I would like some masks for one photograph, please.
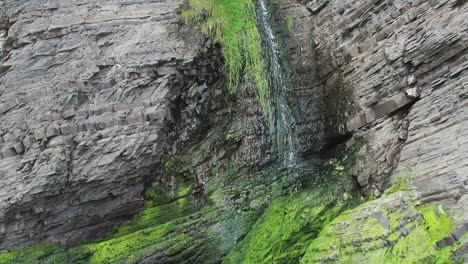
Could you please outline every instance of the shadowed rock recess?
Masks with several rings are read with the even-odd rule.
[[[19,263],[355,263],[468,263],[468,5],[466,0],[62,0],[4,0],[0,2],[0,264]]]

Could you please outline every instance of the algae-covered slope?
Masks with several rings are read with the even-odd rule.
[[[331,175],[320,175],[328,179],[321,181],[319,185],[304,191],[274,200],[242,242],[224,259],[223,263],[297,263],[304,254],[307,247],[316,237],[325,225],[346,209],[354,207],[359,202],[359,198],[349,178],[343,177],[328,177]]]
[[[415,206],[408,193],[398,192],[362,205],[352,210],[345,212],[328,224],[316,239],[309,245],[305,255],[301,258],[301,263],[319,263],[323,262],[338,263],[454,263],[458,262],[451,255],[466,242],[466,235],[455,243],[438,248],[437,242],[451,236],[451,232],[455,230],[456,224],[438,205]]]
[[[227,256],[223,263],[393,263],[460,263],[464,262],[463,250],[468,242],[468,237],[463,226],[458,226],[438,205],[415,206],[410,196],[402,191],[361,205],[353,209],[344,212],[340,210],[354,204],[346,198],[346,192],[341,193],[343,198],[335,193],[329,196],[321,189],[306,191],[288,198],[281,198],[273,202],[247,236],[244,241]]]

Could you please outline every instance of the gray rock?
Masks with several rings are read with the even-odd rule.
[[[13,133],[9,132],[5,133],[2,137],[4,142],[8,142],[14,139],[15,139],[15,135]]]
[[[26,136],[23,140],[23,144],[26,149],[31,148],[33,144],[34,146],[35,140],[34,136],[30,135]]]
[[[48,127],[46,131],[46,137],[49,138],[55,136],[59,136],[60,134],[60,128],[56,125],[52,125]]]
[[[462,226],[457,227],[452,233],[453,238],[457,241],[468,231],[466,230],[464,225],[460,225]]]
[[[166,103],[166,94],[171,90],[176,98],[196,80],[178,73],[176,69],[185,67],[197,70],[206,66],[197,64],[209,49],[202,34],[188,34],[180,28],[182,0],[166,1],[132,1],[120,0],[105,2],[94,0],[79,2],[54,0],[32,1],[0,0],[0,44],[6,39],[12,39],[12,45],[1,45],[0,88],[0,133],[8,132],[12,128],[20,127],[23,131],[13,137],[7,136],[7,140],[21,139],[25,154],[20,145],[1,147],[2,158],[11,157],[19,153],[19,162],[2,161],[0,168],[0,223],[2,229],[0,249],[26,246],[46,241],[67,244],[102,235],[105,230],[129,218],[142,208],[144,200],[143,193],[148,179],[157,175],[171,141],[165,142],[171,129],[163,125],[151,126],[144,122],[142,113],[149,105],[138,102],[156,102],[153,113],[164,113],[175,106]],[[111,109],[110,105],[122,105],[130,112],[121,117]],[[209,69],[207,75],[214,74],[217,69]],[[111,158],[110,153],[126,153]],[[126,116],[133,126],[129,128]],[[21,218],[11,217],[21,213]],[[42,208],[40,212],[32,208]],[[128,79],[120,78],[126,74]],[[29,127],[23,128],[25,122]]]
[[[79,130],[78,125],[74,124],[66,123],[68,124],[62,124],[60,128],[61,133],[62,135],[66,135],[75,134],[79,132]]]
[[[24,153],[25,149],[25,147],[21,141],[18,142],[17,142],[14,144],[14,148],[17,154],[21,154]]]
[[[0,103],[0,114],[6,113],[8,111],[13,108],[17,105],[16,102],[7,102],[3,103]]]
[[[36,140],[37,141],[41,140],[45,138],[46,138],[46,129],[43,127],[39,128],[34,131],[34,137]]]
[[[17,155],[16,151],[14,147],[4,147],[1,151],[3,158],[6,158],[13,157]]]
[[[70,119],[74,117],[75,115],[75,111],[73,110],[67,110],[63,112],[62,115],[64,119]]]
[[[412,88],[405,91],[406,95],[411,98],[416,99],[420,97],[421,95],[421,91],[417,86],[416,88]]]
[[[309,3],[307,5],[308,8],[311,12],[316,13],[320,11],[323,8],[331,1],[329,0],[311,0],[313,1],[309,1]]]
[[[61,133],[73,136],[55,136],[16,158],[22,162],[2,161],[0,168],[0,224],[5,233],[0,241],[0,249],[24,246],[46,241],[68,244],[84,239],[91,239],[135,214],[142,207],[147,179],[160,179],[165,155],[178,147],[177,143],[190,142],[195,131],[205,124],[195,117],[207,109],[217,109],[213,118],[224,118],[222,89],[218,89],[218,97],[212,98],[211,84],[192,92],[201,99],[191,98],[180,105],[193,105],[191,109],[179,109],[174,105],[195,82],[216,74],[217,67],[206,70],[216,56],[210,55],[205,65],[197,64],[209,50],[202,34],[182,31],[179,13],[184,1],[126,1],[58,1],[7,0],[0,2],[0,45],[2,61],[0,68],[0,123],[3,133],[26,122],[38,141],[45,139],[47,122],[58,119],[58,112],[71,123],[69,128],[60,125]],[[282,7],[295,17],[295,26],[287,43],[297,76],[292,86],[301,120],[298,124],[301,152],[319,153],[336,127],[341,127],[341,133],[366,138],[367,146],[361,153],[365,158],[355,171],[365,193],[382,193],[391,181],[409,168],[419,168],[414,184],[420,204],[435,200],[451,211],[467,207],[467,195],[462,193],[468,155],[466,138],[466,48],[468,27],[464,10],[436,1],[382,1],[318,0],[290,3]],[[253,169],[271,161],[263,151],[259,138],[264,129],[257,104],[248,96],[243,96],[233,112],[240,114],[230,125],[240,134],[237,149],[228,151]],[[414,75],[423,96],[405,93],[407,88],[416,84],[407,75]],[[96,130],[112,124],[98,116],[109,113],[108,104],[113,104],[112,129]],[[201,168],[196,175],[197,180],[205,184],[208,173]],[[6,147],[2,145],[2,158],[13,154]],[[34,144],[34,140],[22,140],[25,148]],[[159,121],[164,119],[177,123],[174,127]],[[339,105],[336,109],[324,109],[321,103],[328,106]],[[65,113],[63,109],[76,109],[75,114]],[[181,128],[180,137],[173,131],[173,127]],[[180,117],[168,115],[173,111],[180,112]],[[466,212],[460,212],[459,218],[467,218]],[[7,38],[15,41],[5,45]],[[6,23],[5,17],[16,23]]]
[[[140,115],[133,115],[131,116],[127,116],[126,119],[127,124],[130,125],[140,123],[144,121],[143,117]]]
[[[456,242],[455,241],[455,240],[451,235],[449,236],[444,239],[446,244],[447,245],[451,245]]]

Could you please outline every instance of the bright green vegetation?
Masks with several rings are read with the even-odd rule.
[[[350,207],[354,207],[358,200],[349,194],[347,188],[336,188],[330,187],[313,189],[286,197],[279,198],[273,202],[240,245],[223,261],[226,263],[297,263],[307,247],[319,233],[325,224],[331,221],[341,212]],[[337,196],[336,193],[342,194]]]
[[[58,263],[140,263],[145,260],[156,263],[264,263],[452,263],[452,253],[468,242],[468,235],[464,235],[458,242],[440,249],[435,247],[437,241],[445,237],[456,227],[456,223],[437,205],[416,206],[409,190],[409,174],[405,174],[395,181],[395,186],[382,197],[360,205],[360,198],[349,173],[358,158],[359,143],[335,155],[336,159],[311,162],[310,167],[317,169],[300,180],[290,176],[299,173],[293,169],[281,170],[266,167],[263,171],[249,173],[242,170],[242,162],[237,158],[222,154],[227,160],[217,162],[217,154],[212,151],[217,145],[236,140],[237,134],[233,127],[227,127],[224,134],[216,130],[204,140],[189,147],[186,154],[168,159],[165,164],[167,180],[171,182],[169,190],[159,181],[145,193],[147,201],[142,212],[100,241],[92,242],[68,249],[49,244],[41,245],[0,255],[0,264]],[[188,180],[208,158],[210,162],[210,181],[207,187],[207,201],[202,202],[193,197],[195,186]],[[295,192],[301,185],[305,187],[301,192]]]
[[[32,247],[19,251],[15,251],[8,253],[0,254],[0,263],[5,264],[15,264],[44,263],[52,263],[56,264],[63,263],[78,263],[76,264],[85,263],[83,260],[91,254],[84,249],[72,250],[68,252],[56,245],[50,244],[44,244],[37,246]]]
[[[339,263],[453,263],[450,257],[452,252],[459,247],[460,243],[438,250],[435,246],[437,241],[449,235],[455,226],[454,222],[439,206],[431,205],[420,207],[414,207],[411,198],[403,192],[399,192],[365,204],[342,214],[325,227],[318,237],[311,243],[300,263],[332,262]]]
[[[317,168],[317,174],[313,176],[313,182],[307,184],[308,188],[300,192],[275,199],[241,243],[236,246],[224,260],[224,263],[298,263],[310,243],[312,243],[324,226],[346,210],[357,206],[360,200],[360,196],[355,188],[353,181],[348,173],[356,158],[352,150],[338,154],[341,158],[322,163],[318,163],[312,166]]]
[[[166,197],[156,188],[151,188],[147,193],[148,201],[143,211],[132,220],[110,234],[104,240],[79,246],[69,249],[65,249],[56,245],[46,244],[8,253],[0,254],[0,264],[19,263],[23,264],[36,263],[122,263],[139,263],[144,259],[148,258],[157,262],[185,263],[204,262],[216,259],[219,254],[216,231],[212,230],[211,223],[221,218],[209,205],[202,208],[193,202],[190,197],[191,187],[182,185],[176,190],[174,197]]]
[[[441,206],[433,205],[427,205],[425,206],[417,207],[417,209],[422,216],[424,221],[424,226],[429,236],[432,243],[434,243],[441,239],[445,237],[454,229],[455,225],[454,220],[449,217],[444,211]]]
[[[147,202],[143,211],[140,213],[131,221],[119,228],[116,233],[111,235],[113,238],[118,237],[129,234],[136,231],[152,226],[165,223],[177,218],[189,215],[197,211],[199,208],[195,205],[186,197],[181,197],[167,204],[157,205],[153,205],[151,201]]]
[[[216,248],[213,243],[216,241],[216,237],[209,237],[210,229],[206,222],[216,218],[209,209],[193,215],[189,218],[180,218],[164,224],[156,225],[129,234],[93,244],[83,246],[93,253],[89,260],[92,263],[117,263],[124,260],[130,263],[139,263],[144,259],[150,256],[155,256],[156,262],[160,262],[169,261],[173,263],[191,263],[199,259],[216,257]]]
[[[288,14],[285,16],[285,20],[286,26],[289,32],[292,32],[294,25],[295,20],[293,16],[289,14]]]
[[[230,92],[234,92],[238,88],[240,81],[244,74],[255,83],[257,99],[266,114],[270,108],[270,93],[266,79],[264,62],[262,58],[263,54],[261,44],[261,38],[256,23],[255,7],[252,0],[189,0],[189,8],[182,13],[182,15],[187,23],[197,23],[201,24],[203,31],[212,36],[222,45],[225,64],[227,70],[229,83],[228,87]]]
[[[402,174],[402,175],[397,176],[394,182],[385,192],[386,196],[387,195],[401,191],[409,192],[411,191],[410,184],[412,179],[416,176],[416,172],[412,171],[411,172],[407,172]]]

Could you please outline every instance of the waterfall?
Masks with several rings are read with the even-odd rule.
[[[291,166],[295,165],[297,156],[297,138],[294,132],[296,122],[291,108],[288,103],[291,90],[291,85],[281,60],[281,49],[279,41],[272,28],[271,14],[266,0],[258,0],[257,7],[257,19],[258,27],[262,36],[262,40],[264,48],[269,89],[271,94],[271,107],[268,120],[270,132],[272,138],[275,151],[286,166]]]

